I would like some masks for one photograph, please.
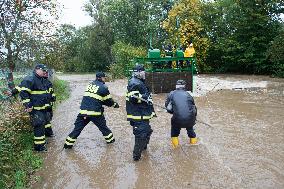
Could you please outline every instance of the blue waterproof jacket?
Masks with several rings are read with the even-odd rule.
[[[20,85],[16,87],[17,92],[18,91],[23,103],[26,108],[33,108],[33,110],[46,110],[51,108],[52,104],[55,100],[55,95],[52,87],[52,83],[47,79],[39,76],[34,72],[32,76],[28,76],[24,78]]]
[[[173,114],[172,120],[175,125],[180,127],[183,128],[191,127],[195,124],[197,113],[197,109],[193,98],[185,89],[181,88],[170,92],[167,97],[165,104],[165,107],[167,107],[167,111],[172,114]]]
[[[135,77],[132,77],[128,82],[126,98],[126,102],[127,120],[130,121],[149,120],[153,117],[156,116],[152,103],[152,98],[148,88],[142,79],[139,79]],[[134,96],[138,97],[138,99],[134,97]],[[146,102],[144,101],[148,101],[148,103]]]
[[[102,81],[98,80],[95,80],[89,84],[86,89],[81,103],[80,110],[79,114],[83,116],[99,116],[103,115],[104,110],[103,105],[109,106],[114,106],[115,104],[111,96],[107,86]]]

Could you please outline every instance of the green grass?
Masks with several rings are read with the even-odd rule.
[[[57,102],[56,102],[57,104],[62,102],[64,100],[68,98],[69,98],[70,94],[70,90],[68,82],[63,80],[58,80],[60,79],[55,78],[53,82],[53,86],[55,91],[56,97]]]
[[[15,98],[11,98],[8,102],[7,99],[4,103],[0,103],[0,172],[0,189],[13,188],[20,189],[24,188],[28,188],[28,185],[32,177],[34,172],[42,167],[43,159],[42,155],[33,151],[33,130],[29,122],[28,115],[22,111],[23,109],[21,102]],[[57,97],[57,104],[68,98],[70,93],[68,82],[56,79],[54,81],[54,87],[55,93]]]

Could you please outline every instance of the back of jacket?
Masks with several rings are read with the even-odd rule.
[[[96,80],[95,80],[87,86],[81,103],[79,115],[80,114],[84,116],[99,116],[103,114],[104,110],[103,105],[109,106],[113,106],[114,102],[111,96],[107,87],[102,81]]]
[[[172,110],[168,112],[173,114],[172,120],[181,127],[192,127],[195,123],[197,112],[196,106],[195,105],[194,100],[190,94],[186,91],[182,89],[176,89],[178,90],[171,91],[167,98],[166,103],[166,108],[170,102],[172,106]]]
[[[141,80],[135,77],[132,77],[128,82],[126,98],[126,102],[127,120],[129,121],[150,120],[155,114],[153,106],[147,103],[146,100],[152,99],[151,94],[145,83]],[[137,99],[132,96],[136,96],[144,100],[141,100]]]

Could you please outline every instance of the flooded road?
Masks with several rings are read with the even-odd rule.
[[[198,108],[198,120],[209,123],[212,127],[197,123],[196,132],[201,141],[199,146],[189,146],[185,130],[181,131],[180,139],[181,147],[172,150],[170,139],[170,120],[171,116],[158,107],[154,108],[158,116],[151,121],[153,132],[148,149],[142,155],[141,161],[133,163],[132,154],[134,142],[134,137],[132,133],[132,128],[126,120],[125,102],[126,80],[119,80],[107,83],[114,100],[120,104],[120,109],[105,108],[105,116],[107,120],[107,124],[112,130],[116,139],[115,143],[107,145],[98,129],[92,124],[87,125],[79,137],[72,150],[63,150],[63,145],[66,137],[73,128],[83,93],[88,82],[94,79],[94,75],[63,75],[59,78],[69,81],[72,90],[70,98],[61,104],[54,113],[53,126],[56,136],[48,141],[48,153],[43,154],[45,160],[43,169],[35,174],[40,178],[31,188],[66,188],[70,189],[81,188],[87,189],[98,188],[190,188],[196,189],[227,188],[284,188],[284,80],[265,77],[247,76],[230,76],[222,75],[218,76],[200,75],[195,78],[195,90],[193,94]],[[153,95],[154,103],[163,105],[166,94]]]

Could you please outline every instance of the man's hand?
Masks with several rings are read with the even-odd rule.
[[[27,108],[26,107],[25,112],[31,112],[32,110],[32,108]]]
[[[116,102],[115,101],[113,107],[115,108],[119,108],[119,104]]]

